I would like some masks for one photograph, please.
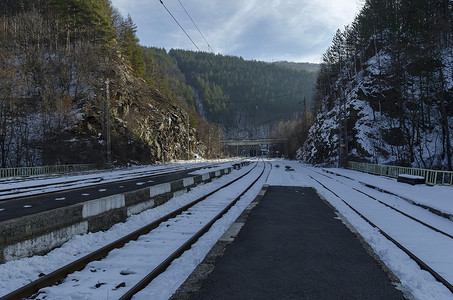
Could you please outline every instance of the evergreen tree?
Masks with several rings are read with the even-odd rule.
[[[112,27],[111,20],[113,11],[109,0],[49,0],[51,10],[57,14],[59,18],[66,26],[67,39],[71,38],[71,41],[83,37],[89,36],[96,40],[96,39],[100,39],[104,42],[110,41],[115,37],[114,28]]]
[[[139,44],[139,40],[136,35],[137,27],[134,23],[131,16],[129,14],[128,17],[120,23],[118,30],[119,40],[120,47],[121,45],[122,52],[129,60],[136,75],[140,77],[144,76],[145,70],[145,63],[140,45]]]
[[[374,122],[380,122],[382,117],[398,124],[398,128],[391,128],[392,134],[383,133],[383,139],[392,142],[392,151],[398,158],[398,164],[415,164],[426,168],[441,160],[445,163],[444,167],[451,169],[453,156],[451,125],[453,113],[453,98],[450,84],[453,72],[451,35],[453,31],[451,19],[453,12],[453,6],[449,0],[367,0],[363,8],[352,24],[346,27],[344,32],[337,31],[331,45],[324,55],[316,85],[316,97],[317,107],[324,112],[332,110],[339,99],[343,98],[341,91],[347,89],[354,92],[351,97],[367,101],[373,110]],[[441,142],[433,142],[432,131],[440,129]],[[429,143],[443,144],[441,153],[433,154],[439,151],[437,146],[430,148]],[[390,136],[398,136],[398,142]],[[318,153],[332,154],[323,150]],[[430,153],[431,157],[426,158],[426,153]]]

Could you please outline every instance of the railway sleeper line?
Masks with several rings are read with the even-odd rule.
[[[332,194],[339,199],[348,207],[353,211],[371,226],[377,230],[378,232],[395,245],[406,254],[419,265],[420,268],[430,273],[435,279],[441,283],[448,289],[453,293],[453,285],[433,269],[426,263],[418,257],[412,252],[383,230],[366,217],[346,201],[336,193],[321,182],[310,175],[308,175],[311,179],[315,181]]]
[[[38,296],[38,291],[43,288],[60,284],[70,274],[83,269],[91,262],[98,261],[106,257],[113,250],[121,248],[129,242],[133,241],[157,228],[163,223],[179,215],[221,190],[226,188],[252,172],[257,167],[258,163],[253,168],[237,178],[199,198],[139,229],[99,249],[76,260],[61,268],[41,277],[38,279],[8,294],[1,297],[0,300],[19,299]],[[265,168],[263,168],[261,174],[237,197],[226,207],[219,213],[195,235],[180,247],[168,258],[164,261],[124,295],[119,299],[129,299],[154,278],[164,271],[173,260],[178,257],[202,236],[206,232],[207,232],[214,222],[223,216],[261,177]]]

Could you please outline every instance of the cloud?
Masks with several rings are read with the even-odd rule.
[[[207,29],[208,31],[207,35],[213,46],[221,53],[225,52],[232,53],[237,49],[244,46],[247,42],[246,40],[242,39],[244,33],[249,31],[252,26],[261,18],[260,14],[254,10],[258,1],[254,0],[244,1],[244,4],[228,6],[229,5],[221,5],[221,1],[218,1],[217,11],[221,7],[225,12],[223,15],[213,21],[213,25],[211,30]]]
[[[318,62],[324,52],[331,43],[332,38],[337,28],[343,29],[344,25],[351,23],[359,9],[361,0],[344,0],[340,1],[328,0],[249,0],[245,1],[233,0],[228,1],[220,0],[180,0],[186,8],[216,53],[241,56],[247,59],[253,59],[270,61],[283,59],[290,60]],[[130,13],[138,28],[138,35],[142,44],[150,46],[196,50],[193,45],[163,7],[158,0],[112,0],[113,5],[118,7],[125,14]],[[166,6],[186,30],[201,50],[207,51],[207,45],[181,7],[177,0],[163,0]]]

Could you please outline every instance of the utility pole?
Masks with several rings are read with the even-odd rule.
[[[305,134],[305,132],[307,128],[306,123],[306,98],[304,95],[303,106],[303,113],[302,111],[303,122],[302,127],[303,125],[304,136]]]
[[[347,120],[346,101],[346,96],[343,90],[343,127],[344,133],[343,131],[344,137],[344,166],[342,167],[346,168],[347,167],[348,153],[348,141],[347,124]]]
[[[187,147],[188,151],[187,155],[187,159],[190,160],[190,116],[188,112],[187,114],[188,120],[187,141]]]
[[[339,156],[338,167],[346,167],[347,158],[348,154],[347,123],[346,108],[346,99],[343,88],[340,85],[339,105],[338,120],[339,124],[339,128],[338,132],[339,136]]]
[[[221,128],[219,124],[218,131],[218,155],[216,156],[220,157],[221,153]]]
[[[105,82],[105,102],[104,106],[105,112],[104,112],[106,120],[106,145],[107,163],[107,167],[111,167],[112,162],[111,157],[111,140],[110,123],[110,119],[109,98],[109,79],[107,78]]]

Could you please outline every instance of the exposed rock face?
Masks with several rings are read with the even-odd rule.
[[[371,163],[404,165],[423,168],[431,168],[442,169],[448,167],[448,153],[445,149],[447,142],[446,132],[442,124],[442,114],[437,108],[433,98],[431,103],[426,103],[428,98],[420,98],[421,93],[417,85],[411,85],[405,90],[401,88],[406,96],[401,96],[395,86],[389,55],[383,51],[372,57],[364,64],[365,68],[349,80],[346,72],[342,73],[336,87],[341,92],[340,85],[344,88],[344,93],[337,93],[341,98],[327,97],[322,100],[321,108],[304,144],[298,151],[297,158],[307,162],[324,165],[336,165],[339,161],[339,132],[340,128],[339,111],[341,101],[345,101],[346,128],[347,136],[347,160],[371,162]],[[452,135],[453,116],[448,115],[444,117],[450,125],[449,135]],[[452,74],[452,64],[445,63],[445,74]],[[445,87],[453,92],[453,80],[449,78],[449,85]],[[413,82],[419,82],[419,77],[406,75]],[[449,93],[445,92],[445,98]]]
[[[130,162],[151,163],[158,161],[164,162],[175,159],[192,159],[194,155],[202,156],[204,152],[204,146],[197,141],[196,133],[194,129],[189,130],[187,113],[172,104],[170,100],[163,98],[159,91],[146,85],[144,81],[133,76],[129,70],[123,66],[116,70],[116,78],[110,80],[109,90],[110,98],[110,115],[112,159],[118,163],[122,164]],[[85,119],[86,123],[84,127],[91,135],[99,137],[99,143],[105,148],[105,139],[100,134],[107,123],[103,121],[105,109],[105,102],[102,98],[95,107],[86,111]]]

